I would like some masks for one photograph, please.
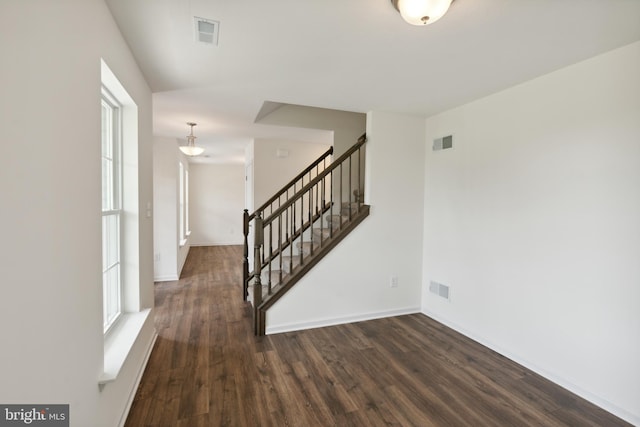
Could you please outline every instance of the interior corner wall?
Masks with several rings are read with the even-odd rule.
[[[365,202],[371,206],[370,215],[328,254],[267,312],[267,334],[416,312],[420,309],[423,213],[424,175],[424,118],[372,111],[367,117],[366,179]],[[392,276],[397,276],[398,287],[392,288],[390,284]]]
[[[640,43],[634,43],[428,119],[426,125],[427,137],[424,222],[424,266],[422,306],[425,313],[445,323],[633,423],[640,424],[640,190]],[[430,151],[431,139],[453,134],[453,150]],[[431,280],[450,286],[450,302],[428,292]]]
[[[243,212],[245,200],[244,194],[245,188],[245,169],[244,164],[192,164],[190,168],[190,218],[191,230],[190,243],[194,246],[237,245],[243,244]]]
[[[3,284],[0,299],[0,333],[3,343],[0,353],[0,402],[7,404],[65,403],[70,405],[71,426],[114,427],[122,422],[155,333],[151,323],[143,328],[117,379],[100,389],[97,384],[103,367],[101,220],[101,120],[100,115],[101,58],[114,73],[138,106],[138,212],[143,213],[152,201],[152,115],[151,92],[103,0],[67,0],[54,2],[38,1],[0,1],[0,56],[4,59],[0,71],[0,140],[12,142],[1,146],[0,189],[3,200],[0,227],[5,244],[0,248]],[[140,260],[140,305],[144,308],[153,308],[153,276],[152,219],[141,214],[138,225]]]
[[[295,141],[264,139],[256,139],[253,145],[254,164],[253,169],[254,174],[253,179],[254,205],[257,209],[292,179],[330,148],[330,145],[317,144]],[[279,157],[277,153],[279,149],[287,152],[287,156]]]

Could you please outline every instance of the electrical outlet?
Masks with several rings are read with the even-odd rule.
[[[394,275],[390,277],[390,287],[393,288],[397,288],[398,286],[398,277]]]

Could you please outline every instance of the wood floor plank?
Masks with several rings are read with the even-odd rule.
[[[344,412],[351,412],[360,408],[354,401],[357,388],[358,382],[342,369],[331,369],[316,346],[318,341],[319,331],[313,331],[313,333],[303,334],[300,340],[306,351],[307,357],[305,363],[305,367],[316,384],[326,403],[332,410],[333,414]]]
[[[157,339],[128,416],[126,427],[298,426],[325,427],[418,426],[422,427],[459,426],[630,426],[625,422],[506,358],[421,314],[416,314],[262,337],[253,337],[252,308],[241,299],[242,248],[238,246],[191,247],[180,281],[157,283],[155,289]]]
[[[317,413],[322,425],[335,425],[336,421],[334,415],[319,390],[313,379],[307,370],[303,362],[299,361],[294,361],[292,367],[298,383],[299,389],[303,391],[305,399],[307,405],[312,407],[313,411]],[[352,407],[352,411],[357,408]]]

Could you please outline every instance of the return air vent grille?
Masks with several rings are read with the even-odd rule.
[[[195,27],[195,39],[196,41],[207,45],[216,46],[218,45],[219,26],[220,25],[218,21],[215,21],[198,17],[194,17]]]
[[[430,281],[429,291],[434,294],[439,296],[447,300],[450,300],[449,286],[434,281]]]
[[[452,135],[434,139],[433,142],[433,151],[437,151],[447,149],[451,149],[453,146],[453,140]]]

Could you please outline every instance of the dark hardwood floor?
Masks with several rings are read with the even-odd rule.
[[[250,307],[241,300],[241,247],[191,247],[181,281],[156,284],[156,325],[159,335],[129,414],[126,427],[155,426],[197,427],[224,426],[579,426],[623,426],[628,424],[526,369],[423,315],[418,314],[257,338],[253,336]]]

